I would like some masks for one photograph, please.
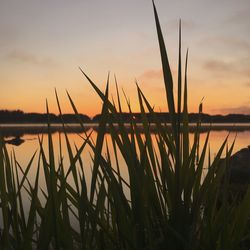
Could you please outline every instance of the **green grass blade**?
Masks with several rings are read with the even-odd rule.
[[[173,82],[171,70],[169,64],[167,53],[164,40],[163,37],[159,20],[156,8],[154,2],[153,3],[154,13],[156,26],[159,44],[161,57],[163,73],[166,91],[167,100],[168,102],[168,106],[169,112],[172,118],[172,128],[176,139],[176,125],[175,108],[173,90]]]

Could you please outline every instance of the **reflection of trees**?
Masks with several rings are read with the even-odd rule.
[[[0,127],[0,134],[5,137],[21,137],[25,135],[30,135],[45,134],[49,131],[48,130],[46,125],[34,126],[30,126],[26,125],[28,126],[4,126]],[[86,126],[84,129],[80,126],[71,126],[67,125],[65,128],[66,132],[69,133],[81,133],[86,132],[91,128],[90,126]],[[52,125],[50,129],[50,130],[52,134],[58,132],[63,132],[63,128],[60,124],[58,125]]]
[[[46,124],[42,125],[43,124],[35,126],[30,125],[24,126],[0,126],[0,134],[6,138],[9,137],[22,137],[25,135],[29,135],[46,134],[48,131]],[[199,129],[200,133],[204,133],[210,130],[215,131],[235,131],[240,132],[250,130],[250,125],[237,125],[237,126],[225,124],[204,124]],[[67,133],[81,133],[89,131],[91,129],[98,131],[98,124],[89,124],[83,128],[79,125],[66,125],[65,129]],[[63,127],[59,124],[51,126],[50,130],[52,134],[58,132],[60,133],[63,132]],[[196,131],[196,124],[194,123],[188,125],[190,126],[189,131],[192,133]],[[157,133],[155,124],[150,124],[150,133]],[[124,126],[128,134],[131,130],[129,122]],[[138,131],[143,133],[144,127],[138,123],[137,127]],[[166,130],[170,130],[169,124],[165,125]],[[109,128],[107,125],[106,134],[110,132]]]

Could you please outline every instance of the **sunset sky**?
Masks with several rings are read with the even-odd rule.
[[[125,90],[126,94],[130,97],[134,111],[138,111],[135,83],[136,79],[151,103],[158,110],[166,111],[166,104],[160,57],[152,5],[151,0],[8,0],[0,0],[0,109],[20,109],[26,112],[45,112],[45,101],[48,97],[51,111],[57,113],[53,88],[57,88],[62,104],[64,113],[72,112],[65,93],[67,88],[80,112],[92,116],[100,111],[101,102],[79,70],[79,65],[88,74],[97,85],[103,90],[109,70],[111,74],[111,92],[114,93],[114,84],[113,75],[116,74],[119,86]],[[178,0],[174,1],[154,0],[158,11],[171,65],[174,75],[177,69],[178,29],[178,19],[182,18],[183,28],[183,62],[185,52],[188,46],[190,52],[189,65],[189,111],[196,112],[200,101],[204,96],[204,112],[212,114],[243,113],[250,113],[250,0]]]

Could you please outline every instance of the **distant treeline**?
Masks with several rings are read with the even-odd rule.
[[[250,115],[239,114],[217,115],[211,115],[202,113],[200,116],[200,119],[202,123],[250,123]],[[120,119],[124,122],[128,122],[132,119],[136,121],[136,122],[140,122],[142,121],[142,117],[141,113],[133,113],[132,115],[128,113],[123,113],[121,114],[120,115],[116,117],[112,117],[112,115],[110,115],[109,120],[116,122]],[[156,119],[161,122],[169,122],[171,121],[169,113],[165,113],[163,112],[159,113],[155,112],[155,117],[148,113],[146,114],[148,121],[154,123]],[[192,123],[196,123],[199,119],[199,114],[195,113],[190,113],[189,116],[189,122]],[[98,122],[100,119],[101,114],[99,114],[93,117],[92,122]],[[182,116],[181,114],[180,120],[182,120]]]
[[[23,111],[19,110],[12,111],[6,110],[0,110],[0,123],[16,123],[20,124],[21,123],[47,123],[49,118],[50,123],[61,123],[61,118],[63,118],[64,123],[77,123],[79,122],[77,117],[73,114],[63,114],[62,117],[59,116],[52,113],[48,114],[34,113],[24,113]],[[81,114],[79,116],[81,120],[85,123],[87,123],[91,122],[91,120],[87,115]]]
[[[64,114],[60,118],[60,115],[56,115],[52,113],[48,114],[34,113],[25,113],[20,110],[11,111],[7,110],[0,110],[0,123],[47,123],[49,118],[50,123],[61,123],[61,118],[62,118],[65,123],[79,123],[78,119],[75,114]],[[202,123],[250,123],[250,115],[238,114],[221,115],[217,115],[201,114],[200,118]],[[121,113],[115,117],[110,114],[109,121],[116,122],[121,121],[126,122],[130,122],[132,119],[139,123],[142,121],[142,117],[141,113],[135,113],[131,114],[127,113]],[[156,113],[154,118],[150,113],[146,114],[148,120],[153,123],[155,122],[155,117],[162,122],[170,122],[170,117],[169,113],[165,113]],[[78,114],[81,121],[85,123],[96,123],[100,121],[101,114],[95,115],[92,120],[89,116],[83,114]],[[198,113],[189,113],[189,122],[194,123],[198,121],[199,117]],[[182,116],[179,118],[182,119]]]

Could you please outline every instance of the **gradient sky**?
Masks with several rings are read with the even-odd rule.
[[[133,110],[137,111],[135,80],[136,79],[151,103],[158,110],[166,111],[166,104],[164,86],[162,78],[160,57],[151,0],[80,0],[0,0],[0,82],[1,86],[0,97],[0,109],[21,109],[27,112],[45,112],[45,99],[48,98],[51,111],[57,113],[54,94],[54,87],[58,90],[64,113],[71,112],[70,106],[65,94],[65,88],[69,91],[77,106],[79,111],[92,116],[100,111],[101,102],[79,70],[78,66],[82,67],[98,86],[104,89],[108,71],[111,71],[111,87],[114,87],[113,75],[116,74],[119,84],[131,99]],[[177,68],[178,18],[182,18],[183,28],[183,56],[187,46],[190,50],[189,69],[189,110],[195,112],[201,99],[204,97],[204,112],[213,114],[218,113],[250,113],[250,0],[179,0],[173,1],[155,0],[163,31],[171,65],[174,75]]]

